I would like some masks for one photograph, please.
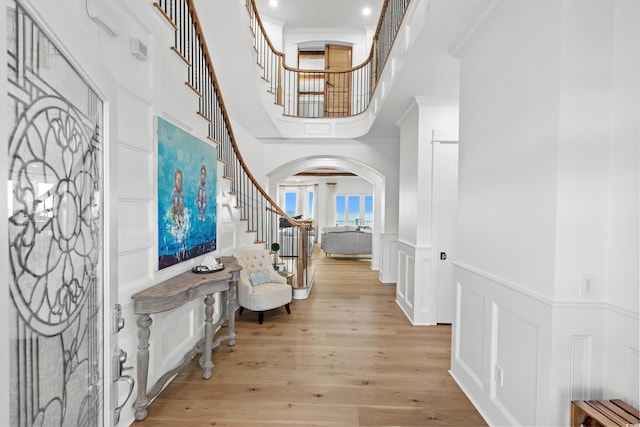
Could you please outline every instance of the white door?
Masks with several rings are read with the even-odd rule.
[[[455,258],[455,239],[456,213],[458,162],[458,144],[453,142],[437,142],[436,154],[434,158],[438,162],[437,191],[437,218],[438,254],[440,259],[438,263],[438,278],[437,293],[438,297],[437,316],[437,322],[451,324],[453,319],[454,305],[453,298],[454,294],[453,271],[452,263]]]

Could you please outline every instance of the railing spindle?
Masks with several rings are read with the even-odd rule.
[[[368,107],[408,7],[410,0],[385,0],[383,5],[369,56],[362,64],[345,72],[326,72],[323,82],[331,80],[333,84],[340,83],[340,88],[346,89],[339,92],[333,91],[329,100],[327,88],[321,89],[316,82],[305,83],[305,90],[301,90],[300,83],[311,76],[312,70],[304,70],[287,66],[284,54],[275,49],[266,33],[254,0],[246,0],[246,6],[250,19],[250,26],[254,39],[254,46],[257,51],[257,62],[262,68],[262,78],[268,82],[268,91],[274,94],[276,104],[283,105],[283,115],[302,117],[345,117],[363,113]],[[325,71],[315,70],[315,72],[324,74]]]

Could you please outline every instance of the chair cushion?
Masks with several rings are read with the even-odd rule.
[[[281,306],[290,302],[292,298],[292,287],[286,284],[276,283],[266,283],[264,284],[252,287],[252,291],[246,304],[245,308],[257,311],[270,309]]]
[[[254,272],[247,273],[247,275],[252,286],[255,286],[270,282],[269,271],[265,269]]]

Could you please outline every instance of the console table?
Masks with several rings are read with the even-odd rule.
[[[238,308],[237,297],[237,282],[241,268],[234,257],[219,257],[220,262],[226,267],[217,273],[199,274],[188,271],[133,295],[134,305],[134,312],[137,316],[138,336],[137,369],[137,398],[134,404],[136,420],[143,420],[148,414],[148,405],[162,390],[168,381],[187,365],[196,353],[202,353],[199,362],[203,370],[203,379],[210,379],[213,366],[211,359],[212,350],[226,339],[229,346],[235,345],[235,312]],[[149,359],[149,346],[150,328],[152,323],[151,314],[165,312],[204,295],[204,314],[205,312],[204,338],[184,356],[182,363],[162,376],[147,394],[147,386]],[[217,292],[222,296],[220,320],[213,325],[213,312],[214,296]],[[219,336],[214,342],[214,331],[228,323],[227,334]]]

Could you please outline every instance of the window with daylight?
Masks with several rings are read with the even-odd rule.
[[[285,195],[285,211],[288,216],[292,217],[296,215],[297,203],[297,193],[295,192],[286,192]]]
[[[309,219],[313,219],[314,217],[314,191],[310,190],[308,193],[308,213],[307,218]]]
[[[346,201],[345,196],[341,195],[337,196],[336,197],[336,225],[345,225],[345,215],[346,209],[345,211]]]
[[[370,227],[373,225],[373,195],[338,195],[336,198],[336,226],[345,225],[363,226]]]
[[[365,195],[364,198],[364,211],[363,222],[361,225],[369,227],[373,226],[373,195]]]

